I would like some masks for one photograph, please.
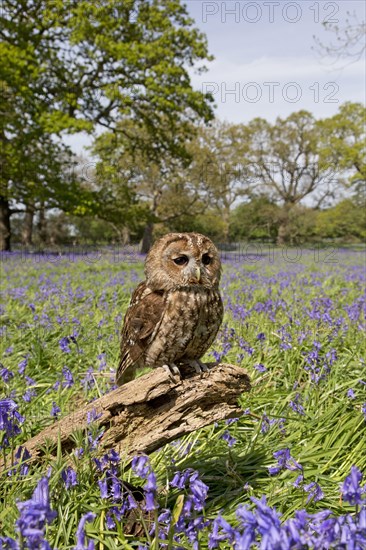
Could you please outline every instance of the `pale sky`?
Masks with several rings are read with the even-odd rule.
[[[311,111],[318,118],[330,116],[337,112],[339,105],[346,101],[365,102],[365,59],[353,62],[344,59],[336,63],[319,55],[316,50],[315,35],[326,45],[335,40],[333,34],[324,30],[323,21],[332,21],[341,27],[345,26],[348,17],[347,12],[356,14],[359,22],[365,20],[366,3],[362,0],[325,1],[301,0],[294,2],[284,0],[270,1],[263,0],[257,1],[186,0],[187,7],[198,28],[207,35],[210,53],[214,55],[215,60],[207,64],[209,71],[201,75],[192,74],[192,82],[195,88],[213,92],[216,104],[215,113],[218,118],[234,123],[247,122],[258,115],[272,121],[278,116],[284,117],[297,110],[304,109]],[[80,154],[83,145],[89,143],[89,137],[76,135],[65,139]]]
[[[365,20],[366,2],[345,0],[336,2],[305,0],[290,2],[284,0],[270,1],[221,1],[189,0],[186,4],[198,27],[207,34],[210,51],[216,60],[209,64],[209,71],[200,77],[193,76],[195,87],[212,90],[217,104],[216,113],[218,117],[233,122],[245,122],[258,115],[272,121],[277,116],[286,116],[296,110],[307,109],[319,117],[331,116],[344,101],[365,101],[365,59],[353,63],[343,60],[335,64],[316,53],[315,35],[328,45],[333,39],[333,33],[325,31],[321,21],[333,21],[341,27],[346,24],[347,12],[356,13],[359,21]]]

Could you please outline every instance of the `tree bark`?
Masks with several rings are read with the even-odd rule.
[[[10,221],[11,211],[8,199],[0,195],[0,251],[11,251],[11,228]]]
[[[146,254],[148,253],[153,243],[153,231],[154,225],[153,223],[149,223],[145,226],[141,247],[141,253]]]
[[[33,224],[34,214],[35,210],[33,205],[30,204],[26,206],[25,216],[23,224],[22,237],[22,244],[27,247],[32,245],[33,229]]]
[[[121,242],[123,246],[130,244],[130,231],[128,227],[126,226],[124,226],[121,231]]]
[[[39,239],[42,244],[46,243],[47,237],[47,225],[45,213],[45,206],[43,202],[42,202],[40,206],[38,216],[39,214],[38,222],[37,226]]]
[[[23,445],[31,454],[30,462],[40,462],[47,446],[47,456],[56,457],[58,444],[63,454],[71,452],[77,445],[71,434],[76,430],[81,430],[85,433],[91,428],[87,421],[88,413],[94,413],[93,431],[96,426],[104,432],[99,442],[98,452],[104,453],[113,448],[123,456],[130,459],[137,453],[151,453],[166,444],[187,434],[217,421],[240,416],[243,412],[238,403],[238,399],[242,393],[250,390],[250,382],[247,373],[240,367],[228,364],[209,364],[209,371],[201,374],[196,374],[192,368],[184,365],[180,367],[182,378],[168,374],[164,368],[157,368],[147,374],[116,389],[65,417],[42,431]],[[5,466],[0,464],[0,472]]]
[[[287,204],[285,204],[280,215],[280,222],[278,230],[277,239],[277,246],[284,246],[288,244],[290,235],[289,236],[290,222],[290,206]]]

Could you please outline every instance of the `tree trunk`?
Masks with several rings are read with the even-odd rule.
[[[130,244],[130,231],[128,227],[126,226],[125,225],[122,229],[121,234],[121,241],[123,246]]]
[[[27,247],[31,245],[32,245],[33,228],[34,210],[34,206],[32,205],[27,205],[26,208],[24,220],[23,224],[22,237],[22,244]]]
[[[153,231],[154,225],[153,223],[149,223],[145,226],[141,247],[141,253],[146,254],[148,253],[153,243]]]
[[[46,242],[47,238],[47,226],[45,214],[45,207],[44,203],[41,203],[39,210],[39,214],[38,223],[37,225],[39,238],[40,242],[44,244]]]
[[[290,217],[289,219],[290,208],[288,205],[284,205],[281,213],[280,222],[279,229],[278,227],[277,244],[279,246],[284,246],[288,243],[290,235]]]
[[[87,432],[90,428],[88,422],[89,414],[94,417],[93,432],[102,431],[98,449],[101,454],[113,448],[123,456],[130,459],[137,453],[151,453],[166,444],[187,434],[218,421],[240,416],[243,412],[237,401],[242,393],[250,391],[250,381],[245,369],[234,365],[210,363],[208,372],[198,374],[190,367],[186,365],[179,366],[182,378],[168,374],[164,368],[156,368],[147,374],[120,387],[82,407],[45,429],[22,445],[31,453],[30,463],[41,462],[46,448],[48,456],[56,458],[58,452],[71,453],[77,443],[72,433],[76,430]],[[4,468],[4,463],[0,460],[0,473]]]
[[[8,199],[0,195],[0,251],[11,251],[11,229],[10,220],[11,212]]]

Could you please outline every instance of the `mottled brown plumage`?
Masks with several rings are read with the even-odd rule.
[[[189,362],[197,368],[203,367],[198,361],[213,343],[223,317],[223,308],[219,290],[221,267],[218,251],[210,239],[197,233],[170,233],[158,240],[151,249],[145,261],[145,281],[139,284],[133,293],[130,304],[125,316],[121,333],[121,352],[116,378],[119,385],[129,381],[133,378],[137,369],[145,366],[156,367],[167,365],[176,371],[176,364]]]

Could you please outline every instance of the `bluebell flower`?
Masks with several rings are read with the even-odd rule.
[[[274,452],[273,456],[277,459],[278,463],[275,467],[269,467],[269,473],[272,475],[276,475],[281,471],[285,469],[292,470],[298,470],[296,469],[302,470],[302,466],[292,457],[288,448]]]
[[[27,462],[31,457],[31,455],[27,449],[23,446],[19,446],[15,454],[15,459],[14,466],[18,467],[11,469],[8,473],[9,477],[17,473],[23,476],[27,475],[29,471],[29,465]]]
[[[324,494],[319,484],[315,482],[312,482],[304,486],[304,490],[309,493],[307,500],[307,504],[311,500],[315,501],[316,502],[323,499],[324,495]]]
[[[67,468],[62,471],[61,476],[65,484],[66,489],[68,489],[71,487],[78,485],[77,476],[77,475],[74,469],[70,466],[67,467]]]
[[[303,481],[303,479],[304,479],[302,474],[299,474],[295,481],[294,483],[293,481],[293,486],[296,488],[298,488]]]
[[[347,393],[347,397],[351,399],[354,399],[355,397],[355,393],[353,389],[351,388],[349,389],[348,389]]]
[[[186,488],[185,487],[190,475],[193,473],[193,469],[188,469],[182,472],[178,471],[174,474],[174,476],[170,484],[171,486],[180,489]]]
[[[54,520],[57,515],[56,511],[51,510],[48,481],[47,477],[43,477],[39,482],[30,500],[16,503],[20,512],[20,516],[16,523],[18,529],[21,535],[26,542],[29,548],[35,549],[46,549],[50,548],[48,544],[44,539],[45,529],[46,523],[50,524]]]
[[[89,424],[99,419],[102,415],[102,413],[97,413],[95,408],[93,408],[93,409],[87,412],[87,424]]]
[[[23,375],[28,364],[28,360],[30,355],[28,354],[26,355],[25,355],[23,360],[18,364],[18,371],[20,375]]]
[[[290,408],[299,414],[301,415],[305,415],[305,411],[304,408],[301,403],[301,397],[299,393],[296,393],[295,396],[294,400],[291,400],[289,403]]]
[[[62,384],[64,388],[69,388],[73,386],[74,382],[73,376],[69,368],[65,366],[64,368],[63,366],[62,372],[64,380]]]
[[[59,406],[53,400],[52,404],[51,415],[52,416],[56,418],[61,412],[61,410]]]
[[[207,497],[208,490],[208,486],[200,480],[198,472],[194,472],[191,476],[189,480],[189,486],[194,506],[195,510],[199,511],[203,509],[205,501]]]
[[[71,350],[69,346],[70,340],[70,339],[67,335],[66,337],[62,337],[59,341],[59,345],[63,353],[71,353]]]
[[[23,395],[22,397],[25,402],[30,403],[33,397],[35,397],[37,394],[35,390],[33,389],[28,389]]]
[[[111,494],[113,498],[113,501],[116,502],[120,501],[122,497],[122,488],[121,483],[118,478],[114,475],[112,475],[111,478]]]
[[[135,456],[132,461],[131,466],[135,474],[143,479],[147,478],[148,474],[151,470],[149,459],[146,455],[142,455],[140,456]]]
[[[14,376],[13,372],[8,369],[2,365],[0,363],[0,376],[3,380],[6,383],[10,381]]]
[[[262,372],[262,373],[267,371],[267,368],[261,363],[254,365],[254,368],[260,372]]]
[[[20,429],[19,424],[22,424],[24,422],[24,418],[17,410],[18,406],[12,399],[8,398],[0,400],[0,430],[5,432],[7,438],[12,437],[19,434],[21,430]]]
[[[156,503],[155,502],[155,493],[153,492],[146,492],[145,495],[145,510],[148,511],[152,511],[156,509],[157,507]]]
[[[212,526],[212,530],[209,536],[208,546],[209,550],[214,550],[212,549],[218,548],[219,543],[226,541],[232,544],[235,540],[236,532],[234,528],[219,514],[214,520]]]
[[[361,483],[363,478],[363,474],[361,472],[356,466],[352,466],[350,475],[346,477],[346,478],[341,487],[341,491],[343,496],[343,500],[344,500],[352,505],[359,505],[365,503],[366,505],[366,501],[364,496],[366,492],[366,487],[361,487]]]
[[[234,446],[237,440],[237,439],[230,435],[229,431],[226,430],[221,437],[221,439],[225,440],[227,443],[229,447],[230,447]]]
[[[18,542],[10,537],[4,537],[0,536],[0,550],[21,550]]]
[[[103,499],[107,499],[109,495],[108,490],[108,486],[107,479],[105,478],[97,481],[100,489],[101,498]]]
[[[145,491],[156,491],[157,487],[157,483],[156,476],[154,473],[155,472],[150,472],[147,477],[147,481],[144,487]]]
[[[84,514],[80,520],[76,533],[76,538],[77,540],[76,545],[73,550],[94,550],[95,546],[93,541],[88,541],[87,547],[86,545],[85,524],[94,520],[96,516],[93,512],[88,512]]]

